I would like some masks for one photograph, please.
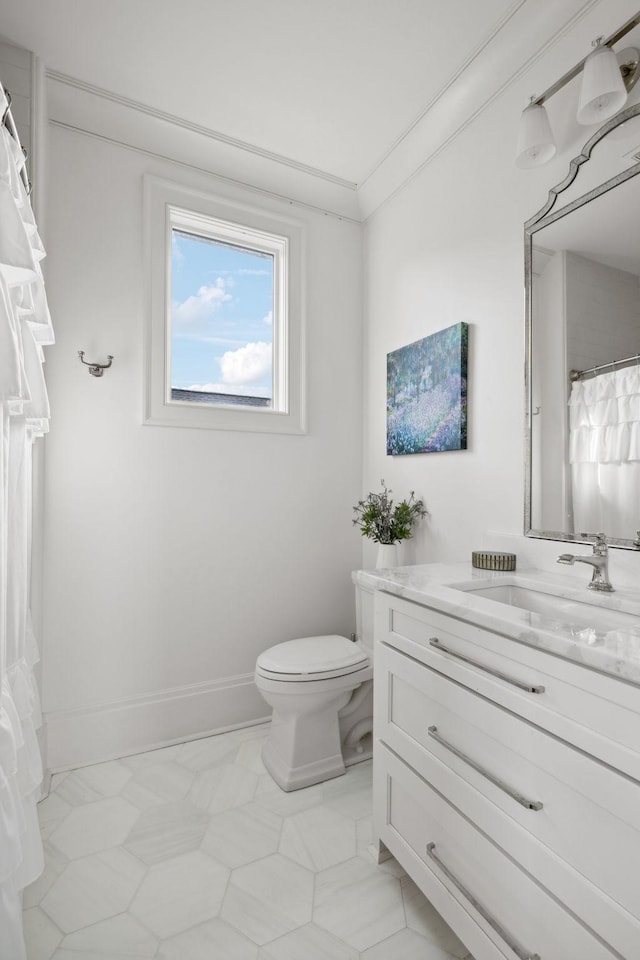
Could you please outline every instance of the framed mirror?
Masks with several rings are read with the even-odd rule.
[[[611,545],[640,550],[640,105],[634,105],[614,117],[592,136],[571,164],[566,178],[550,191],[546,205],[525,223],[526,343],[525,535],[547,539],[580,541],[602,531]]]

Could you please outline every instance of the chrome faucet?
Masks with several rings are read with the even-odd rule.
[[[586,563],[593,567],[592,579],[588,584],[588,589],[604,592],[613,592],[614,588],[609,580],[608,567],[608,549],[605,533],[594,534],[593,556],[580,556],[569,554],[562,554],[557,559],[558,563],[573,565],[576,562]]]

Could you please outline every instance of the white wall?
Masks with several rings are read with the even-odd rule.
[[[517,196],[517,177],[497,151],[489,158],[486,126],[478,122],[369,221],[366,242],[367,331],[365,369],[365,488],[376,489],[382,476],[400,499],[411,489],[423,497],[432,517],[421,525],[405,556],[423,562],[439,559],[467,559],[489,525],[512,530],[522,526],[522,423],[524,326],[523,315],[522,225],[526,213],[536,210],[535,200],[528,207]],[[469,324],[468,405],[468,450],[392,457],[385,454],[385,378],[386,353],[463,320]],[[365,564],[371,560],[366,549]]]
[[[54,769],[133,751],[266,716],[268,712],[251,678],[257,654],[272,644],[297,636],[354,630],[354,596],[349,572],[360,564],[360,541],[350,519],[361,488],[361,226],[260,194],[174,164],[56,125],[50,128],[50,177],[47,285],[58,341],[46,364],[53,419],[46,460],[45,633],[43,640],[44,702],[49,766]],[[147,292],[143,268],[143,175],[147,173],[298,217],[307,225],[308,436],[283,436],[143,425],[143,337]],[[90,360],[115,355],[113,366],[100,380],[89,376],[76,355],[81,348]]]
[[[591,29],[593,36],[610,33],[625,19],[624,10],[601,6],[557,40],[517,82],[506,88],[368,220],[366,232],[365,434],[364,489],[377,489],[381,476],[400,498],[412,490],[424,498],[431,515],[405,549],[406,560],[469,559],[471,551],[485,543],[487,530],[520,535],[523,529],[524,450],[524,288],[523,225],[546,201],[548,189],[565,178],[569,162],[590,133],[571,120],[577,99],[577,80],[548,104],[559,145],[559,153],[549,165],[532,171],[519,171],[514,164],[518,119],[530,93],[547,88],[584,55],[578,52],[588,46],[584,34]],[[461,321],[469,322],[468,450],[395,457],[385,455],[385,365],[388,352]],[[365,544],[364,565],[372,563],[373,549]]]
[[[635,274],[603,264],[571,252],[567,255],[566,270],[567,312],[567,360],[569,369],[585,369],[615,359],[622,359],[635,355],[639,350],[640,306],[640,278]]]

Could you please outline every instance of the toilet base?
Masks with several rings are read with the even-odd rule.
[[[284,792],[291,792],[330,779],[343,775],[346,769],[341,753],[304,764],[301,764],[294,768],[277,755],[270,741],[266,742],[262,752],[262,759],[265,767],[273,779]]]
[[[283,791],[290,792],[344,775],[347,767],[371,759],[373,754],[372,743],[372,736],[368,736],[355,748],[346,748],[344,757],[341,753],[304,764],[298,766],[294,769],[278,755],[270,740],[265,744],[262,751],[262,760],[266,769],[273,779]]]
[[[269,691],[274,706],[270,732],[262,751],[263,765],[281,789],[289,792],[344,775],[347,766],[369,759],[372,755],[372,691],[371,668],[367,667],[357,677],[362,681],[352,688],[353,679],[345,680],[346,688],[333,691],[333,696],[328,698],[326,690],[318,684],[309,685],[307,694],[302,696],[289,685],[275,697],[273,690]]]

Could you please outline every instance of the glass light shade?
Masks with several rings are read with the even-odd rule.
[[[627,92],[615,52],[607,45],[600,45],[588,56],[584,64],[577,118],[578,124],[589,125],[602,123],[619,111],[626,102]]]
[[[516,165],[521,168],[526,169],[542,165],[550,160],[557,152],[545,107],[541,104],[531,103],[522,113],[518,135],[516,155]]]

